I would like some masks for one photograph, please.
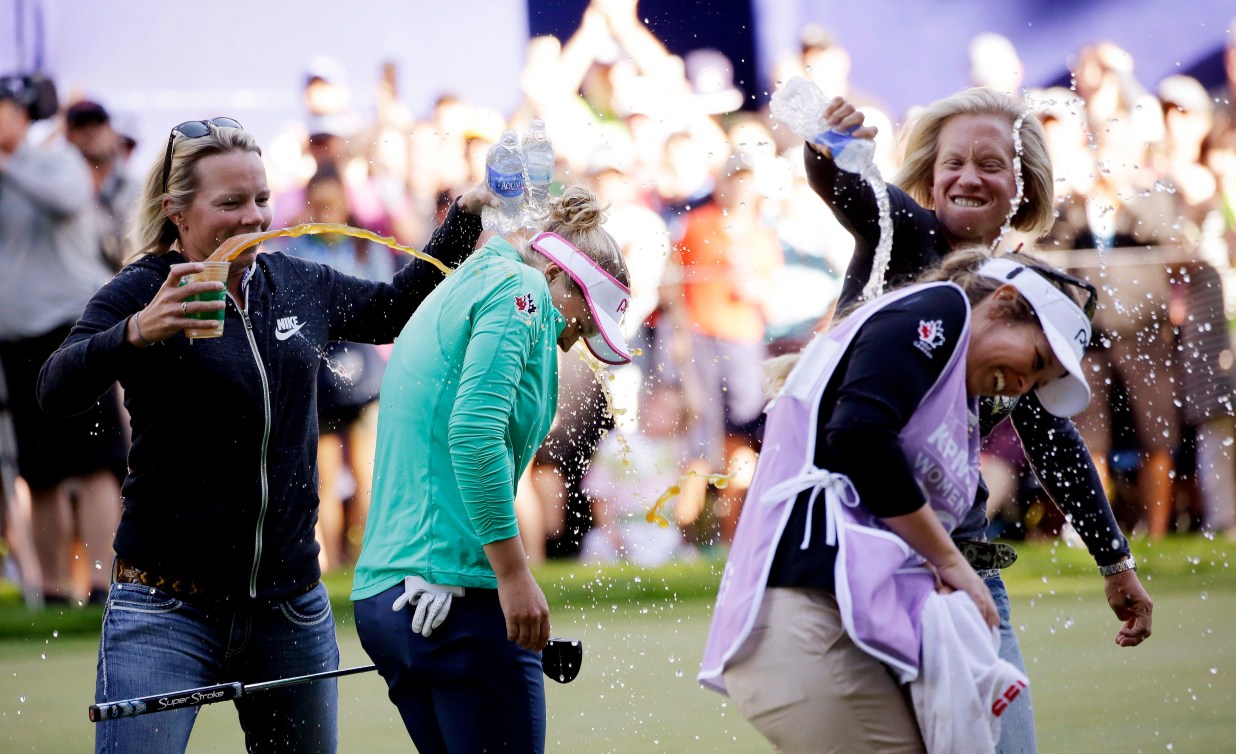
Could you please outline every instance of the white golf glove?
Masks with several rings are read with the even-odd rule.
[[[418,576],[406,576],[404,580],[405,593],[396,599],[392,606],[392,611],[399,611],[410,603],[416,606],[411,625],[413,631],[427,637],[444,622],[448,614],[453,596],[462,596],[465,590],[461,587],[431,584]]]

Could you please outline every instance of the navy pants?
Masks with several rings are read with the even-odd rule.
[[[468,588],[464,596],[454,598],[446,621],[427,638],[410,630],[414,605],[395,612],[391,605],[405,591],[402,583],[380,594],[354,603],[358,634],[362,644],[387,683],[389,699],[395,704],[417,749],[422,754],[470,754],[474,752],[545,752],[546,708],[540,653],[522,649],[506,637],[505,622],[496,591]]]

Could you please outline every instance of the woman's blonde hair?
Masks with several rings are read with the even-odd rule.
[[[936,282],[951,282],[962,289],[971,307],[986,299],[1007,282],[997,278],[978,274],[979,267],[993,258],[1008,258],[1032,269],[1041,269],[1055,272],[1055,268],[1039,258],[1023,253],[993,255],[984,245],[964,245],[952,252],[937,266],[924,271],[908,285]],[[771,398],[780,392],[790,372],[800,357],[800,353],[791,353],[764,361],[766,395]],[[996,311],[1002,318],[1019,323],[1038,323],[1037,315],[1027,300],[1019,295]],[[1043,277],[1080,307],[1082,303],[1079,289],[1050,276]],[[833,326],[857,308],[856,307],[833,319]]]
[[[934,166],[938,154],[940,132],[948,121],[959,115],[993,115],[1007,122],[1011,132],[1016,124],[1020,148],[1022,200],[1013,216],[1012,227],[1038,237],[1047,232],[1054,220],[1054,198],[1053,171],[1043,128],[1039,120],[1026,105],[1001,92],[981,87],[974,87],[934,102],[921,111],[910,124],[902,166],[893,181],[925,208],[935,209],[931,193],[934,180]]]
[[[565,189],[561,196],[550,201],[547,220],[541,230],[555,233],[569,242],[599,265],[605,271],[630,288],[630,274],[618,244],[611,234],[602,227],[607,207],[602,207],[596,196],[588,189],[579,185],[571,185]],[[550,261],[526,243],[521,245],[520,252],[521,259],[531,266],[543,270]]]
[[[138,204],[136,224],[131,234],[136,252],[134,256],[166,253],[179,238],[178,230],[168,216],[185,210],[193,201],[201,187],[196,167],[201,160],[212,155],[234,152],[252,152],[261,155],[261,151],[252,135],[242,129],[224,128],[209,124],[209,134],[196,138],[176,137],[170,157],[172,163],[165,192],[163,184],[165,161],[163,152],[148,170]],[[171,200],[167,209],[162,208],[164,198]]]

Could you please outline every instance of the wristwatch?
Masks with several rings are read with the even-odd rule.
[[[1135,560],[1131,554],[1117,562],[1106,566],[1100,566],[1098,569],[1101,575],[1105,577],[1131,570],[1136,570],[1137,565]]]

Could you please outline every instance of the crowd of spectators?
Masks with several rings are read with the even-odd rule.
[[[634,1],[593,0],[570,38],[536,37],[528,45],[518,110],[505,114],[446,92],[420,117],[399,100],[398,70],[386,65],[377,76],[376,108],[367,113],[355,108],[346,70],[327,58],[310,60],[304,80],[304,124],[275,138],[266,153],[277,227],[308,221],[345,221],[417,247],[457,195],[484,179],[486,151],[507,126],[524,131],[533,117],[545,120],[555,148],[558,181],[585,183],[609,206],[609,227],[621,245],[632,275],[632,303],[623,327],[639,350],[634,363],[599,377],[573,353],[562,358],[561,413],[516,496],[522,535],[530,558],[564,557],[656,563],[723,547],[733,533],[758,449],[763,357],[795,348],[828,320],[853,243],[806,182],[801,143],[734,87],[732,65],[715,49],[672,55],[639,19]],[[1142,83],[1129,53],[1101,40],[1079,52],[1070,88],[1025,89],[1015,47],[1001,36],[985,33],[971,43],[973,81],[1026,99],[1045,123],[1056,173],[1058,221],[1047,238],[1004,239],[1029,245],[1099,285],[1103,300],[1089,357],[1096,400],[1079,422],[1125,526],[1153,537],[1194,529],[1236,537],[1236,461],[1230,321],[1236,310],[1236,106],[1236,37],[1226,54],[1227,82],[1212,92],[1185,75]],[[355,557],[372,470],[374,370],[381,371],[383,351],[352,348],[325,354],[319,390],[338,397],[323,413],[320,444],[323,564],[339,566]],[[41,544],[39,506],[93,506],[101,520],[113,522],[119,501],[114,486],[97,502],[76,488],[45,496],[17,477],[7,414],[0,416],[0,461],[9,577],[21,579],[30,594],[89,599],[98,547],[83,561],[84,527],[64,519],[57,548]],[[135,170],[125,163],[134,146],[102,103],[82,100],[68,104],[25,141],[75,146],[75,169],[93,197],[83,263],[118,269],[135,251],[127,242]],[[900,126],[915,113],[890,113],[875,94],[853,88],[845,47],[824,29],[803,31],[801,49],[778,60],[769,89],[797,74],[861,107],[868,125],[878,125],[876,165],[886,177],[897,169]],[[983,460],[1000,534],[1016,537],[1069,530],[1041,504],[1010,426],[992,437]],[[387,279],[405,259],[382,246],[321,238],[267,247],[334,263],[352,274]],[[660,498],[668,499],[669,535],[642,533],[644,514]],[[7,169],[20,145],[0,142],[0,194],[24,190]],[[0,234],[0,269],[9,270],[22,239]],[[75,557],[78,564],[70,586],[46,580]],[[24,403],[10,378],[6,408]],[[0,343],[30,335],[4,330]]]

